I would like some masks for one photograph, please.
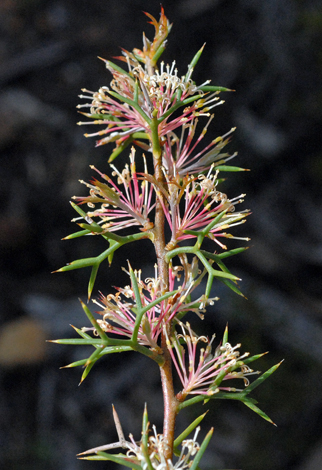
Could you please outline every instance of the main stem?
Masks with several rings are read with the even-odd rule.
[[[163,432],[165,445],[164,452],[165,460],[172,459],[175,424],[178,403],[175,397],[173,384],[172,367],[171,357],[166,344],[166,335],[162,331],[161,340],[161,345],[163,352],[165,362],[160,368],[164,405],[164,419]],[[156,199],[155,225],[154,230],[155,239],[154,243],[157,259],[159,280],[161,280],[161,292],[163,294],[169,291],[169,266],[165,258],[166,253],[165,248],[165,217],[160,199],[158,199],[164,196],[160,194]],[[152,141],[154,168],[154,174],[155,178],[160,185],[165,186],[165,178],[162,169],[162,152],[159,141],[157,124],[155,118],[152,130]],[[166,325],[168,337],[170,336],[171,324],[170,322]]]

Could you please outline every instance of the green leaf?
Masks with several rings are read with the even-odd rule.
[[[99,358],[100,356],[100,351],[98,347],[93,353],[87,360],[85,364],[85,369],[82,375],[81,380],[79,385],[83,382],[88,375],[90,371]]]
[[[65,366],[60,367],[60,369],[69,368],[77,367],[80,366],[84,366],[86,364],[87,360],[87,358],[85,359],[83,359],[69,364]]]
[[[95,257],[87,258],[74,261],[59,269],[53,272],[65,272],[73,270],[96,265],[98,270],[99,265],[107,258],[110,262],[115,251],[123,245],[129,243],[146,238],[152,239],[152,234],[148,232],[141,232],[126,236],[120,236],[115,234],[111,232],[105,232],[101,235],[108,240],[110,245],[108,249],[104,251],[99,255]],[[88,292],[91,293],[93,289],[94,283],[92,282],[97,272],[92,271],[92,276],[90,280],[90,284],[88,288]],[[88,230],[91,230],[92,225],[81,224],[86,228],[89,227]],[[110,240],[115,241],[111,244]]]
[[[89,309],[80,298],[79,300],[84,311],[91,323],[96,330],[100,337],[104,342],[104,344],[105,346],[109,344],[109,339],[105,332],[102,329],[96,320],[92,313]]]
[[[102,461],[111,460],[101,455],[91,455],[93,456],[84,457],[80,457],[77,459],[82,460],[99,461]],[[142,470],[140,466],[139,468],[141,470]]]
[[[133,351],[133,348],[130,346],[113,346],[109,347],[106,347],[102,349],[101,348],[97,349],[100,351],[99,357],[101,357],[108,354],[119,353],[124,352]],[[71,368],[81,366],[85,366],[88,360],[87,358],[69,364],[60,368]],[[94,346],[97,348],[96,344]]]
[[[227,251],[223,252],[217,255],[220,259],[224,259],[224,258],[232,256],[243,252],[249,248],[247,247],[240,247]]]
[[[263,353],[262,353],[246,358],[242,360],[243,364],[248,364],[257,360],[268,353],[269,352],[265,352]]]
[[[165,300],[174,295],[179,291],[176,290],[168,292],[157,298],[153,301],[147,305],[143,308],[142,309],[140,313],[143,314],[145,313],[158,304]]]
[[[223,337],[222,344],[225,345],[228,341],[228,325],[226,325]]]
[[[108,70],[111,69],[119,73],[128,77],[133,83],[134,85],[134,80],[133,76],[132,76],[122,68],[111,61],[103,59],[102,59],[99,57],[103,62],[105,62],[106,67]]]
[[[65,272],[86,267],[90,267],[91,266],[95,263],[96,259],[97,258],[84,258],[86,259],[81,259],[73,261],[74,262],[69,263],[65,266],[53,272],[56,273],[61,272]]]
[[[218,91],[229,92],[234,91],[234,90],[226,88],[227,87],[216,86],[207,85],[197,88],[205,92],[214,92]]]
[[[200,252],[202,256],[203,256],[216,262],[216,263],[222,270],[224,272],[231,275],[230,279],[234,281],[240,279],[233,275],[221,260],[220,256],[217,255],[203,250],[200,251]],[[236,283],[232,283],[229,279],[225,279],[221,278],[224,276],[219,276],[214,273],[213,273],[215,277],[216,277],[232,290],[239,295],[244,296],[237,286],[236,287]],[[229,255],[237,254],[239,251],[233,252],[235,253],[230,252]],[[239,250],[244,252],[244,249]],[[232,250],[230,251],[234,251],[236,250]],[[206,268],[205,264],[204,265]],[[214,271],[217,272],[219,271]]]
[[[94,223],[89,224],[81,223],[77,224],[82,228],[86,230],[91,233],[97,233],[99,234],[105,231],[103,229],[100,225],[98,225],[93,222]]]
[[[84,224],[80,223],[79,226],[84,229],[89,231],[90,232],[95,232],[100,233],[103,231],[102,227],[91,219],[87,214],[87,213],[82,210],[81,207],[74,203],[75,202],[70,201],[71,206],[72,206],[77,213],[87,222],[89,222],[88,224]]]
[[[244,398],[246,399],[242,400],[244,404],[261,417],[272,424],[276,426],[276,424],[261,410],[250,400],[248,398]]]
[[[216,170],[230,172],[236,172],[247,171],[251,171],[248,169],[243,168],[239,167],[226,165],[218,165],[217,167],[216,165]]]
[[[55,344],[75,345],[80,345],[105,346],[106,344],[102,339],[98,339],[94,338],[90,339],[85,339],[72,338],[68,339],[48,340],[48,342],[57,343]]]
[[[208,398],[212,400],[217,399],[229,400],[242,401],[246,398],[246,396],[244,392],[228,392],[220,391]],[[253,401],[251,402],[256,403],[258,402],[254,399],[247,397],[247,399]]]
[[[176,248],[166,253],[165,259],[169,263],[172,258],[181,254],[195,254],[196,252],[196,248],[194,245],[193,247],[189,246],[183,246]],[[184,231],[184,233],[188,233],[191,231]]]
[[[188,70],[185,76],[185,81],[189,80],[187,79],[190,78],[191,78],[193,70],[198,62],[203,51],[205,46],[205,43],[198,51],[193,58],[188,67]]]
[[[163,41],[153,56],[152,60],[152,64],[157,64],[158,61],[162,54],[166,48],[165,46],[166,42],[164,41]],[[169,33],[170,29],[170,27],[168,31]]]
[[[90,365],[94,365],[94,364],[99,358],[101,354],[101,348],[96,348],[94,351],[86,361],[85,365],[86,367]]]
[[[138,311],[142,309],[142,305],[140,292],[135,274],[130,264],[129,266],[129,270],[131,281],[132,287],[134,292],[136,304]]]
[[[217,375],[217,376],[210,388],[212,391],[212,389],[215,390],[221,383],[227,374],[231,372],[232,368],[232,366],[229,367],[224,369]],[[222,367],[226,364],[226,362],[222,364],[219,366]]]
[[[222,261],[221,259],[217,259],[216,263],[220,269],[224,272],[231,274],[233,274],[230,271]]]
[[[99,263],[95,264],[92,267],[91,273],[88,286],[88,300],[90,300],[91,296],[94,286],[98,271],[99,267]]]
[[[71,326],[82,338],[87,339],[92,339],[92,336],[91,336],[85,332],[80,329],[76,328],[75,326],[71,325]]]
[[[275,365],[268,370],[264,373],[258,378],[248,386],[245,389],[243,393],[249,394],[247,393],[249,393],[263,383],[272,373],[276,371],[278,367],[282,364],[283,361],[281,361],[281,362]]]
[[[130,468],[134,470],[142,470],[142,467],[133,460],[127,457],[122,454],[110,454],[103,452],[99,452],[98,450],[97,455],[95,455],[87,457],[82,457],[79,459],[88,460],[103,460],[112,461],[121,465],[123,465]]]
[[[141,465],[139,465],[131,459],[127,457],[122,454],[115,455],[113,454],[108,454],[104,452],[97,452],[98,456],[104,454],[104,456],[108,456],[109,457],[105,460],[110,460],[133,469],[134,470],[142,470]]]
[[[212,228],[222,219],[224,215],[226,215],[227,210],[224,210],[215,217],[201,232],[200,230],[200,234],[202,234],[205,236],[209,233]]]
[[[234,292],[239,295],[245,298],[244,294],[242,293],[236,285],[228,280],[224,279],[219,279],[219,280]]]
[[[192,422],[175,440],[174,443],[174,448],[176,448],[181,444],[183,440],[187,438],[187,437],[200,423],[204,418],[208,412],[207,410],[206,412],[201,415]]]
[[[76,232],[65,237],[61,240],[69,240],[81,237],[87,235],[92,232],[89,230],[82,230],[77,232]]]
[[[86,212],[83,211],[78,205],[71,201],[70,202],[70,203],[73,209],[74,209],[85,221],[87,216]]]
[[[133,135],[131,135],[120,144],[116,147],[110,156],[108,160],[108,163],[110,163],[116,159],[133,141]]]
[[[209,432],[208,432],[197,453],[190,468],[190,470],[197,470],[198,465],[209,443],[213,433],[214,428],[211,428]]]
[[[206,286],[205,293],[206,298],[209,298],[211,294],[212,285],[214,280],[214,278],[213,274],[208,272],[208,277]]]
[[[143,415],[142,426],[142,442],[143,446],[147,448],[148,444],[148,429],[149,425],[147,408],[147,404],[145,403],[144,411]]]
[[[144,456],[146,467],[143,468],[146,468],[148,470],[154,470],[154,467],[152,465],[147,448],[143,446],[142,447],[142,452]]]
[[[185,408],[189,406],[194,405],[203,401],[204,403],[205,401],[205,396],[203,395],[197,395],[192,398],[188,399],[187,399],[183,402],[181,402],[178,406],[178,411],[180,411]]]
[[[117,248],[116,246],[116,249],[109,254],[108,259],[109,265],[111,266],[113,260],[114,254]],[[109,239],[109,244],[110,248],[114,246],[117,242],[115,240]]]
[[[200,251],[197,251],[196,254],[200,260],[203,264],[208,273],[217,278],[222,278],[229,279],[234,281],[241,280],[238,277],[228,272],[220,271],[213,268]]]

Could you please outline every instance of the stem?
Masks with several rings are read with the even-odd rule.
[[[166,344],[166,337],[164,332],[162,332],[161,343],[165,362],[160,368],[164,405],[164,416],[163,433],[165,441],[164,456],[166,460],[172,459],[175,424],[178,403],[175,397],[173,384],[172,367],[171,357]],[[169,265],[166,260],[165,241],[165,216],[161,205],[168,203],[159,199],[164,197],[161,193],[156,202],[154,234],[155,238],[154,243],[157,259],[159,277],[162,281],[161,289],[161,293],[164,294],[169,291]],[[159,140],[158,131],[158,123],[155,115],[152,119],[151,132],[153,156],[154,168],[154,176],[160,185],[165,186],[165,179],[162,170],[162,151]],[[169,321],[166,326],[168,335],[170,336],[171,324]]]
[[[166,345],[165,337],[163,334],[161,343],[164,354],[165,364],[160,368],[164,405],[164,416],[163,433],[165,441],[164,456],[166,460],[170,459],[172,460],[174,436],[175,424],[177,412],[177,401],[174,394],[171,357]]]

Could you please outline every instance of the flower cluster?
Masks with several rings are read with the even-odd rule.
[[[101,456],[102,460],[109,460],[108,455],[102,451],[114,448],[121,447],[128,450],[122,460],[128,467],[131,463],[136,469],[138,464],[142,470],[171,470],[185,470],[190,468],[197,453],[201,449],[197,439],[201,427],[197,427],[193,438],[183,440],[181,444],[182,448],[180,454],[175,462],[171,459],[166,459],[165,452],[167,445],[163,434],[158,434],[155,426],[153,424],[153,435],[148,438],[147,452],[145,452],[141,442],[136,442],[132,434],[129,435],[129,441],[124,439],[118,443],[112,444],[91,449],[78,455],[83,456],[87,454],[96,453]],[[80,457],[86,459],[87,457]]]
[[[112,164],[112,175],[118,177],[115,183],[110,177],[91,166],[108,184],[95,179],[88,183],[80,181],[89,188],[90,196],[80,197],[72,197],[80,204],[87,204],[90,209],[87,213],[86,219],[91,225],[93,218],[97,219],[104,232],[114,232],[134,226],[139,226],[141,231],[148,231],[153,229],[154,224],[149,218],[155,206],[155,197],[159,199],[171,231],[171,238],[166,249],[171,249],[184,240],[197,237],[195,231],[202,230],[217,216],[223,212],[223,217],[207,232],[207,237],[216,242],[221,248],[226,249],[225,245],[218,240],[218,238],[238,238],[225,231],[226,229],[245,222],[245,217],[249,214],[248,210],[235,212],[235,206],[243,201],[244,194],[231,199],[217,189],[218,181],[218,171],[213,172],[215,167],[214,162],[206,174],[202,173],[196,176],[187,174],[181,178],[180,174],[172,175],[165,169],[166,188],[159,184],[148,172],[144,155],[144,173],[136,173],[135,151],[133,147],[130,156],[130,166],[126,165],[121,172]]]
[[[89,99],[90,103],[79,105],[79,109],[90,108],[90,113],[82,113],[93,119],[92,124],[106,125],[105,129],[85,136],[105,136],[96,143],[100,145],[113,141],[117,146],[110,159],[114,159],[120,151],[132,142],[151,153],[153,145],[160,146],[162,169],[165,181],[156,180],[145,168],[144,173],[137,175],[135,168],[133,148],[131,154],[131,174],[127,166],[121,173],[113,166],[114,173],[118,175],[118,181],[124,185],[124,193],[105,175],[100,175],[109,182],[109,186],[94,180],[91,185],[86,183],[92,195],[84,198],[75,198],[82,203],[87,202],[92,208],[95,203],[101,203],[101,208],[87,214],[89,218],[99,216],[105,230],[114,231],[134,225],[142,225],[141,230],[149,230],[154,227],[148,216],[159,200],[171,230],[171,238],[166,249],[171,250],[184,240],[195,237],[191,232],[205,228],[218,214],[226,212],[220,221],[206,234],[225,250],[225,245],[218,241],[220,237],[232,238],[231,234],[225,232],[226,228],[244,222],[247,211],[231,214],[244,195],[231,199],[216,189],[218,183],[216,168],[236,156],[221,152],[229,141],[234,128],[225,134],[216,138],[201,150],[197,148],[204,136],[214,116],[210,114],[211,109],[223,103],[218,96],[220,90],[208,86],[209,81],[197,86],[190,77],[203,49],[198,52],[188,68],[187,74],[179,77],[174,61],[171,65],[160,64],[160,70],[156,65],[156,59],[165,47],[165,40],[171,27],[162,10],[159,23],[148,13],[155,30],[155,37],[152,43],[144,36],[144,50],[135,49],[132,53],[122,49],[123,56],[118,58],[127,63],[128,72],[109,61],[105,61],[107,69],[114,75],[110,87],[103,87],[97,92],[87,92],[82,98]],[[207,116],[208,120],[199,136],[195,139],[199,116]],[[157,199],[152,201],[152,185]],[[179,138],[174,131],[181,129]],[[157,128],[157,137],[151,130]]]
[[[220,381],[239,378],[243,379],[245,386],[250,385],[247,376],[260,373],[251,369],[247,365],[243,364],[242,359],[248,357],[249,353],[240,354],[238,350],[241,344],[232,347],[230,343],[226,343],[217,347],[212,354],[212,346],[215,336],[214,334],[211,340],[204,336],[197,336],[192,330],[189,323],[184,324],[180,322],[182,334],[175,333],[171,340],[167,337],[167,346],[183,387],[182,391],[177,394],[177,399],[182,402],[188,394],[210,396],[221,391],[239,391],[235,388],[216,386],[216,378],[220,377]],[[199,349],[199,359],[198,356],[198,344],[201,342],[205,343],[207,347]],[[235,370],[236,365],[239,370]],[[181,344],[184,343],[185,347]]]
[[[158,302],[163,286],[163,282],[158,273],[157,265],[155,265],[155,277],[148,277],[143,282],[141,270],[135,270],[134,274],[140,297],[139,301],[140,307],[147,310],[140,324],[137,340],[140,345],[146,346],[157,351],[159,350],[158,339],[165,325],[175,318],[180,318],[190,311],[194,312],[201,318],[205,305],[212,304],[217,298],[205,299],[203,295],[192,301],[187,299],[201,281],[203,274],[199,272],[196,257],[190,265],[185,258],[184,267],[169,265],[169,291],[174,293],[169,301],[163,300]],[[123,287],[116,287],[117,293],[105,296],[101,294],[99,301],[93,300],[103,310],[96,312],[104,318],[97,321],[101,329],[107,333],[114,334],[119,337],[131,338],[135,327],[138,309],[138,301],[133,284]],[[95,328],[83,327],[84,332],[91,330],[97,335]],[[181,273],[185,271],[182,283],[176,287],[181,278]]]
[[[183,446],[176,462],[171,459],[165,457],[168,446],[164,434],[158,434],[155,424],[152,427],[153,434],[148,438],[149,430],[149,424],[147,420],[147,409],[144,410],[143,419],[147,424],[146,429],[142,429],[142,441],[135,441],[132,434],[129,435],[129,440],[126,440],[123,431],[117,412],[113,405],[113,416],[119,440],[113,443],[93,448],[79,454],[82,459],[92,459],[88,454],[98,454],[101,460],[114,460],[113,457],[120,457],[120,455],[110,454],[104,452],[108,450],[120,448],[127,449],[127,453],[118,459],[118,463],[123,463],[130,467],[138,468],[138,466],[144,470],[183,470],[191,468],[194,458],[197,458],[202,446],[212,436],[212,429],[210,431],[201,445],[196,441],[201,427],[196,425],[188,431],[190,432],[195,428],[193,439],[181,439],[178,445]]]
[[[116,91],[112,91],[106,86],[102,87],[96,92],[83,89],[86,94],[78,96],[83,99],[90,100],[90,103],[78,105],[78,109],[90,108],[90,113],[81,113],[86,116],[93,119],[93,121],[78,122],[78,125],[106,125],[105,129],[90,134],[86,133],[84,137],[99,137],[107,135],[96,142],[97,147],[114,141],[117,147],[124,143],[130,136],[137,138],[135,142],[145,149],[150,147],[137,139],[147,139],[151,133],[150,124],[153,110],[157,110],[157,118],[160,119],[159,136],[163,139],[176,129],[181,127],[183,123],[193,122],[197,116],[210,116],[209,110],[224,103],[224,101],[219,101],[218,91],[207,95],[196,86],[191,85],[190,81],[186,82],[183,76],[177,84],[177,71],[172,75],[168,74],[164,86],[149,86],[149,93],[144,83],[157,84],[157,81],[153,81],[154,77],[142,72],[143,78],[140,82],[140,91],[137,99],[135,95],[135,80],[128,77],[116,78],[112,81],[111,86]],[[175,90],[181,90],[184,83],[185,89],[180,98],[182,104],[187,96],[196,95],[196,99],[191,106],[186,106],[180,115],[174,118],[168,119],[179,106],[175,97]],[[110,63],[106,61],[108,69]],[[118,101],[122,96],[123,100]]]
[[[90,195],[86,197],[72,197],[81,204],[87,203],[90,208],[95,210],[89,211],[87,215],[89,222],[93,218],[99,217],[99,223],[105,231],[113,232],[126,228],[139,225],[142,231],[147,231],[153,227],[153,223],[149,220],[148,215],[154,209],[154,204],[152,200],[153,192],[153,188],[146,179],[140,178],[136,171],[135,156],[135,151],[133,147],[130,156],[130,169],[127,164],[121,173],[111,164],[113,171],[112,175],[117,177],[117,184],[108,176],[102,173],[93,166],[91,166],[108,184],[93,179],[90,184],[83,181],[80,181],[90,189]],[[143,155],[145,170],[147,173],[145,158]],[[100,208],[96,209],[94,204],[100,204]],[[123,185],[123,191],[119,186]]]
[[[116,155],[132,142],[147,150],[151,150],[152,136],[152,122],[158,126],[158,138],[164,149],[164,158],[166,161],[173,144],[178,139],[173,132],[180,127],[184,131],[188,126],[189,134],[182,156],[177,160],[178,167],[183,173],[188,165],[188,172],[192,171],[191,166],[201,171],[202,167],[208,167],[217,158],[219,151],[228,141],[223,140],[225,136],[219,138],[215,141],[202,153],[206,153],[201,159],[199,154],[194,157],[190,165],[185,164],[187,148],[190,144],[199,116],[205,116],[210,117],[209,122],[214,118],[210,114],[211,109],[225,102],[217,95],[226,88],[209,86],[210,79],[197,86],[191,77],[195,66],[202,52],[204,47],[200,49],[189,66],[186,74],[179,77],[174,60],[170,66],[161,62],[159,70],[156,64],[157,60],[165,48],[165,40],[171,27],[162,10],[159,23],[151,15],[146,14],[151,18],[156,30],[155,41],[151,42],[144,36],[144,45],[143,50],[134,49],[132,53],[122,49],[122,56],[117,58],[127,63],[128,71],[124,70],[112,62],[103,59],[107,68],[113,77],[109,87],[104,85],[96,92],[83,89],[84,94],[79,97],[89,101],[76,107],[81,110],[89,110],[89,112],[79,112],[92,120],[84,122],[80,121],[79,125],[93,124],[106,126],[102,130],[90,134],[86,133],[86,137],[98,136],[97,146],[112,142],[116,142],[116,148],[110,159],[114,159]],[[173,114],[181,107],[181,113]],[[196,163],[200,159],[200,164]]]
[[[187,439],[182,442],[182,447],[180,455],[174,464],[171,459],[165,459],[165,448],[166,444],[163,434],[157,434],[156,426],[152,426],[154,436],[150,436],[148,441],[149,455],[149,459],[153,469],[158,470],[181,470],[190,469],[192,462],[192,457],[194,457],[200,448],[200,446],[196,440],[200,430],[200,427],[197,428],[192,439]],[[130,436],[131,441],[130,448],[126,455],[131,458],[135,458],[141,465],[143,470],[147,470],[149,468],[146,457],[142,451],[142,447],[139,447],[134,441],[132,436]]]
[[[152,15],[146,13],[155,28],[155,36],[152,42],[143,35],[144,44],[143,50],[135,49],[131,52],[122,49],[123,55],[119,59],[127,63],[129,72],[126,71],[109,61],[105,61],[106,67],[112,74],[111,90],[105,86],[100,88],[98,92],[93,92],[85,89],[81,90],[87,95],[79,95],[82,99],[90,100],[90,103],[79,105],[79,109],[90,108],[90,113],[80,113],[95,120],[90,123],[108,125],[106,129],[92,134],[85,134],[85,137],[108,135],[98,141],[96,145],[103,145],[109,142],[116,142],[116,147],[121,147],[135,133],[142,132],[150,134],[149,119],[153,106],[146,87],[144,83],[145,75],[153,76],[157,61],[165,47],[166,39],[171,27],[162,7],[159,23]],[[80,122],[79,125],[90,124],[89,122]],[[143,62],[144,67],[140,66]]]
[[[168,191],[162,191],[167,203],[164,203],[162,198],[160,198],[165,215],[171,230],[172,236],[167,248],[171,249],[183,240],[196,237],[197,233],[192,233],[204,228],[220,214],[224,213],[222,218],[208,231],[207,236],[213,240],[224,249],[227,247],[218,241],[218,237],[235,238],[230,234],[222,231],[230,227],[244,222],[244,218],[248,215],[248,211],[235,213],[235,205],[243,201],[244,194],[232,199],[228,199],[227,195],[217,190],[217,181],[218,171],[212,174],[213,168],[212,164],[207,174],[200,174],[196,177],[187,175],[183,177],[171,177],[165,172]]]
[[[96,142],[97,147],[114,141],[118,147],[122,144],[132,135],[140,139],[146,139],[151,135],[150,122],[153,116],[152,112],[156,109],[156,116],[159,120],[159,135],[164,143],[167,136],[177,128],[181,128],[182,124],[192,122],[199,116],[210,116],[209,111],[215,107],[224,103],[218,96],[218,91],[206,95],[200,88],[206,84],[202,84],[198,87],[192,83],[191,79],[184,76],[177,78],[177,69],[173,70],[168,67],[169,72],[150,76],[139,65],[128,74],[127,72],[121,73],[119,68],[115,73],[115,66],[112,67],[111,62],[106,61],[106,67],[112,72],[114,79],[111,83],[112,92],[108,86],[101,87],[96,93],[85,89],[81,90],[86,94],[78,95],[82,99],[90,100],[91,102],[76,106],[79,109],[90,108],[90,113],[80,113],[94,120],[77,123],[80,125],[106,125],[105,129],[90,134],[86,133],[85,137],[100,137],[107,135]],[[179,106],[185,99],[193,94],[197,98],[191,105],[185,107],[180,115],[171,119],[169,118]],[[133,74],[136,69],[139,78],[140,87],[138,90]],[[145,143],[135,140],[143,148],[150,148]],[[181,93],[178,103],[177,93],[178,89]]]
[[[221,153],[221,151],[230,141],[230,135],[236,130],[233,128],[224,135],[218,137],[213,140],[201,150],[196,151],[197,147],[200,143],[206,134],[209,126],[215,115],[211,115],[198,138],[194,139],[199,119],[195,118],[189,122],[182,122],[180,138],[173,132],[169,133],[163,147],[163,164],[169,177],[174,177],[178,175],[198,174],[208,170],[212,164],[220,165],[235,157],[237,153],[230,155],[226,153]]]

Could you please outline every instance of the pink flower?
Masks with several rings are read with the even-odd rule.
[[[154,203],[152,202],[153,188],[146,180],[139,178],[136,172],[135,157],[135,151],[133,147],[130,156],[130,168],[127,164],[121,173],[112,165],[113,171],[112,175],[117,176],[117,184],[108,176],[98,171],[95,167],[91,166],[108,184],[100,182],[94,178],[90,184],[83,182],[90,190],[90,195],[85,197],[73,197],[81,204],[87,203],[88,206],[94,210],[87,212],[89,219],[95,218],[99,219],[99,224],[107,231],[113,232],[133,226],[142,226],[141,230],[145,231],[153,228],[153,223],[149,220],[148,216],[154,207]],[[99,208],[95,208],[95,204],[100,204]],[[118,187],[123,184],[123,191]],[[143,155],[144,162],[146,167],[145,159]]]
[[[205,136],[209,125],[215,115],[211,115],[198,138],[194,139],[198,122],[198,118],[194,118],[189,122],[183,122],[180,137],[179,139],[172,131],[167,135],[167,139],[164,145],[163,162],[168,174],[172,176],[194,174],[198,174],[209,169],[211,165],[215,163],[215,166],[222,164],[235,157],[237,153],[230,155],[226,153],[221,153],[221,150],[227,145],[230,140],[229,136],[235,129],[234,127],[224,135],[216,138],[201,150],[197,151],[197,147]]]
[[[147,122],[144,118],[144,113],[149,111],[143,99],[141,105],[142,113],[138,112],[134,107],[116,99],[109,92],[109,88],[105,86],[100,88],[98,92],[94,92],[84,89],[81,90],[87,94],[79,96],[80,98],[90,100],[90,104],[77,105],[78,109],[90,108],[90,113],[81,113],[86,116],[95,120],[86,122],[78,122],[78,125],[103,125],[108,126],[104,129],[93,133],[86,133],[84,137],[102,136],[107,135],[107,137],[101,138],[96,142],[96,146],[103,145],[112,142],[116,142],[117,147],[124,143],[130,136],[136,132],[149,132],[149,127]],[[131,101],[134,97],[134,85],[135,81],[124,77],[118,81],[120,87],[122,87],[122,96],[127,98],[128,94]]]
[[[115,288],[118,293],[105,296],[101,293],[100,302],[93,301],[103,309],[99,314],[103,316],[103,320],[98,320],[99,325],[105,332],[128,338],[132,336],[135,324],[137,307],[133,286],[128,285],[123,288]],[[148,310],[144,316],[139,329],[138,336],[138,343],[156,350],[159,349],[157,342],[163,326],[163,322],[166,312],[166,305],[165,300]],[[157,269],[155,265],[156,278],[147,278],[144,283],[141,277],[141,270],[134,272],[139,290],[143,309],[160,296],[160,280],[157,276]]]
[[[131,52],[122,49],[123,56],[117,58],[127,63],[128,71],[124,70],[110,61],[104,60],[106,67],[111,73],[113,77],[109,87],[103,86],[96,92],[83,89],[84,94],[79,97],[91,102],[76,106],[82,110],[90,111],[80,113],[94,120],[89,122],[78,122],[79,126],[89,124],[106,126],[102,130],[89,134],[85,134],[86,137],[96,136],[100,139],[96,142],[97,146],[112,142],[116,142],[116,153],[118,148],[122,149],[132,141],[146,150],[150,148],[150,142],[146,143],[145,140],[151,140],[152,135],[151,126],[157,119],[158,133],[162,146],[167,140],[168,135],[176,129],[193,122],[197,116],[210,116],[209,111],[213,108],[223,103],[218,96],[220,87],[208,88],[209,80],[197,86],[191,78],[194,67],[191,63],[185,75],[179,76],[173,60],[171,65],[160,64],[160,69],[155,65],[165,47],[165,40],[171,28],[162,8],[160,20],[158,23],[151,15],[147,14],[155,28],[155,36],[152,43],[143,35],[143,50],[135,49]],[[196,63],[204,47],[198,52],[192,62]],[[182,107],[182,113],[177,112],[175,118],[173,113]]]
[[[239,238],[223,231],[228,228],[243,223],[245,217],[250,213],[246,210],[241,212],[235,212],[235,205],[242,202],[245,195],[241,195],[235,198],[228,199],[227,195],[217,190],[217,181],[218,171],[212,174],[214,165],[213,163],[207,174],[202,174],[197,177],[189,176],[180,177],[179,175],[172,177],[165,173],[167,184],[167,192],[157,187],[157,183],[154,180],[154,186],[162,192],[167,201],[166,205],[160,198],[164,212],[172,234],[171,239],[167,246],[168,251],[172,249],[180,242],[187,239],[196,238],[197,232],[203,229],[214,220],[214,218],[223,213],[223,217],[212,227],[207,236],[218,244],[221,248],[226,249],[226,247],[217,239],[221,237],[228,238]]]
[[[156,302],[161,295],[162,287],[162,280],[158,275],[157,265],[155,265],[155,277],[146,278],[143,282],[141,270],[135,270],[134,274],[139,291],[141,307],[146,310],[139,328],[138,339],[139,344],[158,350],[158,339],[164,326],[176,316],[182,316],[190,310],[202,317],[201,312],[207,304],[212,304],[217,298],[206,299],[202,296],[193,301],[187,301],[188,297],[199,284],[203,276],[199,274],[196,257],[190,265],[183,257],[184,267],[174,266],[170,262],[169,271],[169,291],[174,294],[168,299]],[[105,332],[128,338],[132,336],[137,316],[138,306],[133,284],[123,287],[115,287],[117,294],[101,295],[99,301],[92,301],[103,309],[98,312],[103,318],[98,320],[99,325]],[[181,285],[177,286],[181,278],[180,271],[185,271],[184,279]],[[94,328],[84,328],[85,332]]]
[[[189,322],[184,325],[179,321],[182,330],[182,334],[175,333],[171,340],[167,335],[167,346],[183,387],[182,391],[177,396],[178,400],[183,401],[188,394],[201,395],[212,395],[220,390],[235,391],[238,389],[227,387],[212,387],[215,380],[222,371],[228,371],[223,380],[242,378],[247,386],[249,382],[246,376],[259,373],[253,371],[246,364],[241,364],[240,371],[231,371],[231,369],[237,362],[249,355],[249,353],[245,353],[241,357],[238,348],[242,345],[238,344],[233,347],[228,343],[217,347],[213,354],[211,354],[214,335],[210,341],[207,337],[203,336],[198,337],[191,329]],[[198,346],[200,342],[206,343],[206,347],[199,350]]]
[[[111,83],[112,91],[106,86],[100,88],[98,92],[94,92],[84,89],[85,95],[80,95],[80,98],[90,100],[91,103],[76,106],[79,109],[90,108],[90,113],[81,113],[95,120],[87,122],[78,122],[78,125],[106,125],[105,129],[90,134],[86,133],[86,137],[100,136],[107,135],[96,142],[97,147],[112,142],[116,142],[117,147],[124,143],[129,137],[133,136],[136,143],[146,149],[150,147],[139,140],[145,137],[142,133],[146,133],[146,139],[151,133],[151,127],[152,111],[156,110],[159,121],[158,131],[161,138],[181,127],[183,123],[188,123],[194,120],[196,116],[210,116],[208,111],[224,102],[218,99],[218,91],[207,95],[200,89],[205,83],[198,87],[187,76],[177,77],[177,71],[174,67],[175,61],[171,66],[166,66],[167,72],[163,71],[163,62],[161,66],[161,72],[156,71],[151,77],[139,64],[129,74],[116,72],[109,61],[106,61],[106,67],[113,73],[114,79]],[[185,99],[196,94],[196,99],[191,105],[185,106],[181,114],[173,119],[172,115]],[[140,86],[136,97],[135,73],[139,78]],[[179,89],[181,93],[179,101],[176,94]]]

